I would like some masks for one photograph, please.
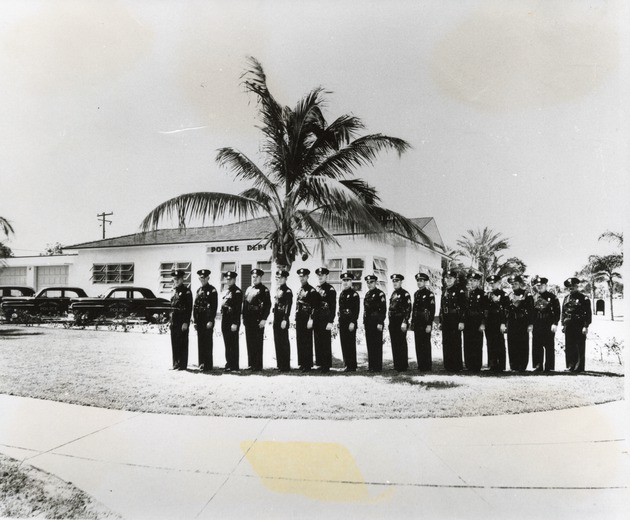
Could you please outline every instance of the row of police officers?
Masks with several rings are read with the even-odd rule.
[[[451,372],[467,371],[478,372],[482,369],[483,340],[485,335],[489,369],[498,372],[505,370],[508,358],[510,370],[525,371],[529,363],[529,337],[532,337],[532,364],[535,371],[555,371],[555,335],[560,319],[565,335],[566,369],[578,372],[584,371],[585,340],[591,319],[590,300],[578,290],[579,280],[571,277],[564,282],[569,291],[561,307],[557,297],[548,290],[546,277],[537,277],[532,280],[532,291],[528,290],[521,276],[509,278],[513,290],[508,294],[501,288],[502,280],[496,276],[489,276],[490,291],[486,292],[480,287],[481,277],[478,273],[470,273],[466,284],[458,283],[459,273],[452,269],[445,274],[439,316],[445,370]],[[273,306],[269,289],[262,283],[263,270],[251,270],[252,284],[243,292],[236,284],[237,272],[229,271],[222,273],[227,285],[220,302],[217,290],[209,282],[210,270],[202,269],[197,272],[201,285],[194,295],[184,283],[184,271],[173,271],[174,290],[170,326],[174,370],[186,370],[188,363],[188,334],[191,317],[197,332],[199,370],[208,371],[213,369],[213,337],[215,317],[221,311],[221,330],[225,347],[226,371],[239,371],[239,335],[241,323],[244,327],[249,371],[263,370],[263,348],[265,327],[269,315],[273,312],[273,330],[277,367],[282,373],[290,370],[289,324],[295,296],[287,284],[289,271],[276,271],[277,288]],[[418,370],[432,371],[431,337],[436,315],[436,297],[429,287],[429,275],[419,272],[415,277],[418,287],[413,297],[401,286],[405,276],[398,274],[391,275],[393,289],[388,302],[385,293],[377,288],[377,275],[366,275],[367,290],[363,299],[363,320],[370,373],[382,371],[383,337],[386,319],[391,344],[394,369],[402,373],[408,369],[407,332],[413,330]],[[297,270],[301,288],[295,298],[295,322],[298,364],[301,371],[309,373],[315,366],[323,373],[329,372],[332,365],[331,333],[336,318],[346,373],[357,371],[356,335],[360,312],[360,296],[352,287],[354,276],[350,272],[341,273],[342,289],[339,295],[328,281],[329,269],[322,267],[315,271],[319,282],[315,288],[309,282],[310,270],[303,268]]]

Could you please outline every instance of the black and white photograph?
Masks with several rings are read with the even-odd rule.
[[[630,500],[629,407],[624,242],[630,196],[630,4],[613,0],[3,0],[0,9],[0,519],[150,519],[606,519],[627,519]]]

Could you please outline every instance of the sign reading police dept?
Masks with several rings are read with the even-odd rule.
[[[207,253],[210,254],[231,253],[248,252],[252,252],[264,250],[265,251],[267,250],[267,246],[259,242],[255,242],[251,243],[227,243],[212,245],[207,247]]]

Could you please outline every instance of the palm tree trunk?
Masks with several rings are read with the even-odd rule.
[[[613,281],[612,279],[608,281],[609,289],[610,307],[610,311],[611,321],[614,321],[613,300]]]

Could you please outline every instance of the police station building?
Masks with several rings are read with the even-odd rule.
[[[82,287],[90,296],[106,293],[109,287],[116,285],[130,285],[150,288],[159,296],[168,297],[171,289],[171,270],[180,269],[186,272],[186,281],[195,289],[198,285],[196,271],[203,268],[211,269],[210,283],[220,289],[224,287],[220,273],[227,270],[237,271],[238,275],[237,284],[244,288],[251,284],[250,269],[259,268],[265,271],[263,282],[271,287],[273,279],[271,246],[264,246],[264,238],[272,230],[269,218],[265,217],[226,225],[180,229],[166,229],[111,238],[64,247],[64,255],[57,257],[21,257],[6,259],[6,264],[0,273],[0,284],[21,282],[39,289],[46,285],[66,285]],[[307,242],[309,249],[316,253],[305,261],[298,258],[292,266],[288,284],[296,290],[299,286],[297,276],[293,274],[300,267],[308,268],[312,271],[311,284],[316,285],[315,269],[324,264],[330,271],[329,281],[339,292],[341,272],[348,271],[355,275],[355,289],[364,294],[365,288],[364,275],[375,273],[378,277],[380,288],[387,293],[391,292],[390,274],[399,273],[405,276],[404,287],[412,293],[416,289],[414,275],[421,270],[440,280],[444,245],[434,219],[428,217],[412,219],[424,232],[427,238],[420,241],[411,241],[393,233],[379,241],[370,241],[366,237],[342,232],[333,232],[340,246],[327,246],[323,253],[316,248],[315,240]],[[55,278],[38,278],[36,272],[48,272],[52,270],[59,275]],[[52,261],[56,266],[47,266]]]

